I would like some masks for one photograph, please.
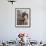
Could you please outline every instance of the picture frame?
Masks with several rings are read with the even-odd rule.
[[[23,27],[26,28],[31,27],[31,9],[29,8],[15,8],[15,27],[20,27],[18,28],[22,27],[21,28]]]

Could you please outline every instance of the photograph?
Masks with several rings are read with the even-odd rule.
[[[31,17],[30,19],[31,13],[31,9],[29,8],[16,8],[15,11],[16,15],[15,13],[15,24],[16,22],[15,26],[18,27],[30,27],[31,26],[30,22],[31,24]]]

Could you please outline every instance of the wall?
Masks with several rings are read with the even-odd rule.
[[[8,40],[15,40],[19,32],[23,32],[27,33],[31,35],[31,37],[30,35],[31,39],[39,41],[42,40],[44,40],[42,41],[46,40],[46,35],[45,37],[46,33],[46,12],[45,14],[46,10],[46,5],[45,7],[46,3],[45,5],[45,0],[17,0],[16,4],[15,2],[13,6],[10,2],[9,2],[6,0],[0,0],[0,41],[5,40],[5,41]],[[31,8],[31,27],[29,28],[16,28],[15,25],[15,8]]]

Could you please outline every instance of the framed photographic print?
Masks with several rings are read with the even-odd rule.
[[[31,9],[29,8],[15,8],[15,26],[18,27],[30,27],[31,25]]]

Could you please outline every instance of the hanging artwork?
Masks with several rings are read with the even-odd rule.
[[[15,11],[15,26],[18,27],[30,27],[31,25],[31,9],[29,8],[16,8]]]

